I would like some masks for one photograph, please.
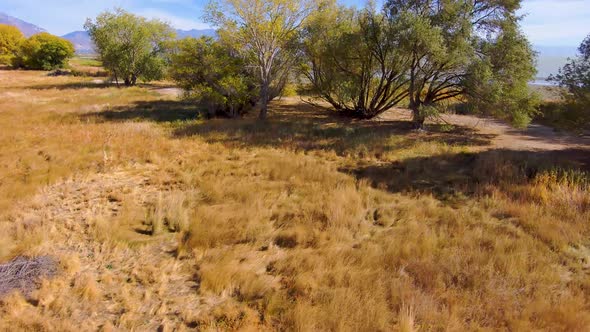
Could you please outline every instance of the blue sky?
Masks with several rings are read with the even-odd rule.
[[[0,11],[40,26],[55,34],[62,35],[69,32],[82,29],[86,17],[94,17],[100,12],[117,6],[147,17],[156,17],[169,22],[178,29],[201,29],[209,27],[201,21],[202,10],[208,0],[0,0]],[[559,46],[577,46],[590,31],[590,0],[525,0],[521,12],[526,15],[522,24],[523,29],[532,43],[536,45]],[[360,5],[364,4],[364,0],[340,0],[346,3]]]

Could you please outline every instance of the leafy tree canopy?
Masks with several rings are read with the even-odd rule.
[[[135,85],[138,79],[148,81],[162,78],[166,63],[165,54],[168,46],[175,36],[175,31],[167,24],[158,20],[149,20],[127,12],[121,9],[117,9],[113,12],[105,12],[99,15],[95,21],[87,19],[85,26],[96,46],[103,64],[111,73],[117,82],[122,79],[126,86]]]
[[[218,34],[222,40],[241,52],[244,58],[256,74],[260,93],[260,118],[265,118],[267,113],[267,104],[272,98],[280,93],[284,86],[295,60],[293,49],[293,43],[307,18],[318,5],[314,0],[303,0],[299,1],[287,0],[212,0],[208,6],[206,19],[219,28]]]
[[[23,67],[28,69],[45,70],[50,70],[66,66],[68,59],[74,56],[75,52],[73,44],[67,40],[47,33],[40,33],[30,37],[23,42],[18,55],[15,60],[16,66]]]
[[[221,115],[235,117],[244,114],[254,105],[258,97],[256,79],[246,67],[244,59],[225,45],[208,37],[203,37],[199,39],[187,38],[179,41],[171,56],[171,62],[170,75],[186,93],[188,98],[198,101],[206,106],[210,115]]]
[[[590,122],[590,35],[588,35],[578,48],[579,55],[573,59],[569,59],[568,63],[562,67],[556,75],[550,77],[551,80],[559,84],[564,90],[564,98],[570,113],[570,117],[576,122],[583,126]]]
[[[17,28],[13,26],[2,24],[0,24],[0,65],[11,65],[13,60],[17,55],[19,50],[22,43],[25,39],[21,31]]]
[[[380,13],[370,4],[361,11],[337,6],[332,2],[313,14],[306,25],[301,43],[301,48],[306,60],[304,72],[316,94],[339,110],[343,110],[360,117],[371,118],[402,102],[407,102],[413,113],[416,128],[422,128],[426,117],[454,105],[461,105],[475,112],[489,114],[506,119],[518,126],[526,125],[536,111],[537,97],[529,91],[527,84],[535,75],[535,55],[529,43],[519,29],[519,18],[516,14],[521,0],[388,0]]]
[[[535,111],[535,96],[530,93],[526,83],[534,77],[534,53],[518,26],[520,18],[516,14],[521,0],[388,0],[385,7],[390,20],[398,23],[400,43],[411,59],[408,71],[409,83],[408,90],[410,107],[413,111],[416,126],[421,127],[427,115],[434,112],[446,102],[458,99],[468,102],[472,110],[496,115],[504,118],[519,126],[527,125]]]
[[[535,56],[527,39],[519,32],[514,24],[508,23],[494,39],[481,41],[480,56],[471,66],[465,79],[464,85],[466,90],[466,106],[473,111],[491,115],[508,121],[517,127],[526,127],[536,112],[539,102],[539,97],[530,90],[528,83],[536,74],[535,61]]]
[[[578,48],[579,54],[576,58],[570,59],[568,63],[561,68],[558,73],[550,78],[551,80],[556,82],[561,86],[565,88],[570,95],[574,98],[585,100],[590,100],[589,96],[590,92],[590,35],[588,35]]]
[[[312,92],[329,103],[336,109],[361,118],[371,118],[387,110],[401,102],[408,95],[406,87],[408,81],[406,73],[409,57],[401,51],[395,24],[387,21],[385,17],[370,6],[360,11],[350,9],[330,3],[312,15],[304,31],[300,47],[308,60],[303,67],[304,74],[312,85]]]

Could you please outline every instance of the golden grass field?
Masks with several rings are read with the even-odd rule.
[[[252,118],[196,120],[197,108],[158,91],[158,85],[122,89],[94,82],[97,78],[49,77],[43,72],[0,71],[0,264],[18,257],[51,256],[59,265],[56,275],[43,281],[28,295],[14,291],[0,299],[0,330],[69,331],[277,330],[316,331],[433,331],[508,330],[587,331],[590,324],[590,191],[588,150],[516,151],[494,147],[492,136],[473,129],[432,124],[426,133],[412,131],[409,123],[401,121],[353,121],[290,98],[273,102],[266,123]]]

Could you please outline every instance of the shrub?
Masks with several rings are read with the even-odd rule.
[[[4,24],[0,24],[0,65],[8,65],[12,64],[13,60],[17,54],[21,44],[24,40],[24,36],[18,28]]]
[[[72,43],[62,38],[46,33],[41,33],[33,36],[24,41],[18,55],[15,59],[15,66],[28,69],[41,70],[50,70],[64,67],[69,59],[74,56],[75,51]]]
[[[239,57],[228,47],[208,37],[203,37],[199,39],[189,38],[179,41],[175,51],[171,58],[171,66],[170,75],[185,92],[187,97],[201,103],[207,107],[209,115],[220,115],[232,117],[243,115],[255,105],[258,93],[253,75],[248,71],[243,58]]]
[[[590,121],[590,113],[589,108],[578,100],[568,97],[563,100],[556,102],[551,101],[542,103],[539,109],[540,113],[537,119],[541,122],[556,128],[575,131],[582,130]]]
[[[590,124],[590,35],[588,35],[578,48],[579,53],[577,57],[573,59],[569,59],[568,63],[562,67],[557,75],[552,75],[549,80],[557,83],[563,90],[563,98],[565,101],[565,110],[561,113],[564,120],[577,128],[582,128]]]

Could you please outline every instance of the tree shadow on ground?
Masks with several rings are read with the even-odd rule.
[[[136,102],[130,105],[114,107],[103,111],[81,114],[82,119],[91,119],[95,121],[104,122],[146,121],[161,122],[171,122],[191,120],[197,118],[201,110],[200,106],[193,103],[183,101],[169,100],[159,100],[155,101],[142,101]]]
[[[514,185],[525,184],[534,179],[536,175],[544,171],[557,170],[563,174],[574,171],[590,172],[590,150],[584,149],[574,149],[550,151],[519,151],[498,149],[469,153],[443,154],[431,156],[410,158],[395,162],[384,164],[368,164],[338,169],[342,172],[353,175],[359,180],[368,181],[372,186],[395,193],[414,194],[430,194],[443,201],[452,201],[462,197],[473,197],[481,186],[503,184]],[[586,174],[585,185],[589,184],[590,179]]]
[[[590,145],[590,136],[576,136],[566,132],[561,132],[551,127],[534,123],[524,130],[510,128],[506,133],[510,135],[519,135],[523,139],[532,142],[542,142],[552,144],[558,144],[575,145],[577,144]]]
[[[147,89],[151,91],[156,91],[160,89],[166,89],[177,88],[173,85],[167,84],[138,84],[132,87],[127,87],[121,83],[120,86],[113,82],[102,80],[96,80],[92,81],[81,82],[61,83],[57,83],[36,85],[29,88],[36,90],[50,90],[54,89],[61,90],[93,89],[116,88],[124,89],[131,88],[143,88]]]
[[[29,88],[36,90],[51,90],[55,89],[60,90],[67,90],[90,89],[97,89],[114,88],[117,86],[110,83],[98,82],[94,82],[90,81],[88,82],[82,82],[66,83],[58,84],[60,83],[52,84],[48,84],[36,85]]]
[[[271,103],[271,112],[266,120],[259,120],[252,114],[242,119],[213,119],[208,121],[188,123],[178,127],[172,135],[179,138],[197,136],[210,143],[221,143],[227,146],[239,148],[260,147],[284,148],[307,151],[320,150],[332,150],[339,154],[358,153],[378,158],[385,153],[410,147],[418,142],[437,142],[450,145],[488,146],[494,136],[481,134],[469,128],[455,127],[450,130],[442,125],[432,125],[427,132],[416,132],[409,121],[360,120],[347,117],[331,110],[296,101],[292,98],[285,101],[279,101]]]

